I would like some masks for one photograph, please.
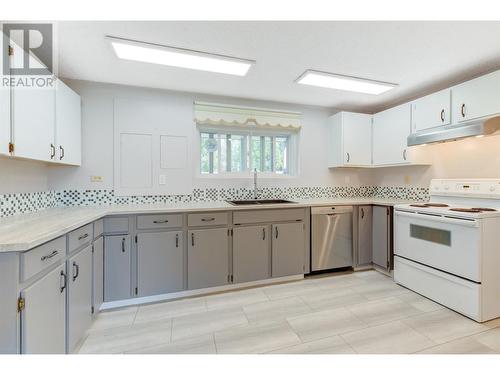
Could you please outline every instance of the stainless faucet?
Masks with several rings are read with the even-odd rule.
[[[253,198],[256,199],[258,199],[258,195],[257,180],[257,168],[254,168],[254,194]]]

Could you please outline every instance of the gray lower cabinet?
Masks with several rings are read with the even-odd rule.
[[[98,313],[104,300],[104,239],[105,238],[101,237],[94,241],[93,245],[92,262],[93,281],[92,290],[92,310],[94,315]]]
[[[276,224],[272,225],[272,277],[277,277],[301,274],[304,274],[304,258],[305,232],[304,223],[298,222],[296,223],[290,223]]]
[[[83,338],[92,321],[92,314],[91,310],[92,304],[92,247],[88,246],[69,259],[68,264],[68,308],[67,321],[68,345],[67,349],[69,353],[73,352],[81,338]]]
[[[271,277],[271,250],[270,225],[257,225],[255,226],[238,227],[233,229],[233,282],[238,283],[266,279]]]
[[[105,237],[104,248],[104,302],[112,301],[131,298],[131,264],[130,235],[112,235]]]
[[[142,233],[137,234],[137,240],[138,294],[144,296],[160,294],[179,291],[184,289],[184,264],[183,235],[183,231],[172,231],[170,232],[164,232]]]
[[[389,269],[390,265],[389,261],[390,257],[390,207],[382,206],[373,206],[373,212],[372,239],[373,243],[372,250],[372,263],[384,269]]]
[[[20,292],[25,301],[25,307],[21,314],[21,352],[28,354],[58,354],[65,353],[66,349],[66,290],[67,280],[65,270],[65,264],[62,264],[55,269],[30,286]]]
[[[229,265],[229,237],[227,228],[216,228],[212,229],[188,230],[188,289],[195,289],[211,287],[223,285],[228,283]]]
[[[357,266],[370,265],[372,261],[372,206],[358,206],[358,223],[357,246],[357,255],[356,264]]]

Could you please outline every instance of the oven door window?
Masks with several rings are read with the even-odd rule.
[[[451,246],[451,232],[447,230],[440,229],[413,224],[410,224],[410,237],[414,238],[435,243],[442,245]]]

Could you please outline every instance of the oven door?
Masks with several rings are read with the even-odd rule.
[[[452,274],[477,282],[481,282],[480,267],[480,241],[481,225],[479,220],[451,218],[401,211],[395,211],[394,222],[394,250],[397,255]]]

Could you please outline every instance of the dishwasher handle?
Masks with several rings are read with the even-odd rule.
[[[331,215],[347,213],[352,213],[353,211],[353,206],[344,206],[340,205],[342,206],[332,206],[312,207],[311,210],[311,215]]]

